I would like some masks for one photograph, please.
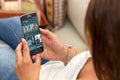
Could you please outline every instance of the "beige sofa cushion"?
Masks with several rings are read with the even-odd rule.
[[[81,37],[85,40],[84,31],[84,21],[87,9],[88,5],[90,1],[91,0],[68,0],[68,16],[70,20],[76,29],[79,33]]]
[[[54,34],[58,35],[57,36],[61,41],[63,43],[66,45],[69,45],[75,48],[82,50],[87,50],[88,49],[86,44],[81,38],[76,30],[70,22],[69,20],[66,20],[64,25],[63,28],[60,29],[54,32]]]

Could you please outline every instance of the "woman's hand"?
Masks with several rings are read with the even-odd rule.
[[[22,42],[17,46],[16,51],[16,62],[15,71],[19,80],[39,80],[40,68],[40,61],[41,63],[40,58],[39,54],[37,54],[35,59],[35,63],[32,63],[32,61],[30,57],[29,49],[27,43],[25,39],[22,39]]]
[[[59,40],[53,33],[47,30],[40,29],[40,30],[42,37],[43,44],[44,48],[44,52],[41,54],[40,54],[42,58],[48,59],[51,60],[60,60],[64,62],[65,61],[66,53],[65,55],[66,51],[66,48]]]

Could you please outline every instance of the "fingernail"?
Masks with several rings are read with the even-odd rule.
[[[40,30],[45,30],[42,28],[40,28]]]
[[[26,39],[22,38],[21,41],[24,41]]]

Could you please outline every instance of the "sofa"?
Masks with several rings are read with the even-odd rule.
[[[84,22],[87,9],[88,5],[90,1],[91,0],[68,0],[67,3],[67,20],[66,18],[65,23],[63,27],[53,33],[56,34],[61,41],[66,45],[69,45],[78,49],[83,50],[87,50],[88,48],[87,49],[86,39],[84,33]]]
[[[67,0],[67,17],[63,26],[63,27],[55,31],[54,34],[58,36],[58,37],[62,42],[63,43],[66,45],[68,45],[76,48],[82,50],[87,50],[87,46],[85,37],[84,32],[84,21],[88,5],[90,1],[91,0],[83,0],[85,1],[81,0]],[[18,16],[19,15],[25,14],[23,13],[17,13],[16,15]],[[1,13],[0,14],[2,14],[1,17],[3,18],[4,15]],[[15,17],[15,14],[14,15]],[[9,18],[9,15],[8,16]]]

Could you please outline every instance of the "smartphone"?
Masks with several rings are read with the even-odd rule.
[[[28,13],[30,14],[26,14],[20,17],[22,27],[23,31],[24,37],[26,40],[28,44],[30,52],[31,57],[32,56],[43,51],[43,45],[41,37],[38,23],[37,14],[35,13]]]

